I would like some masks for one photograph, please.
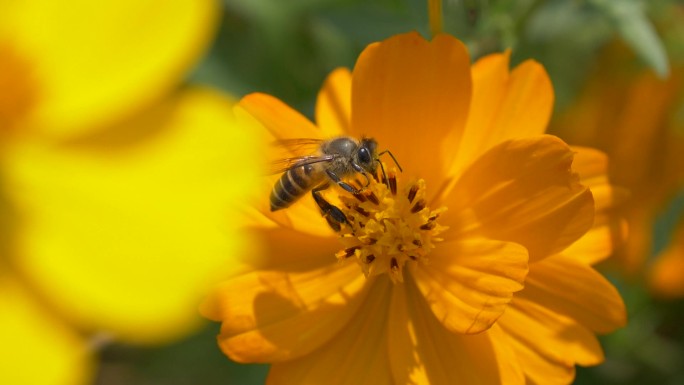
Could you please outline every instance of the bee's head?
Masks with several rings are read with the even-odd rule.
[[[358,162],[359,165],[370,173],[375,174],[378,162],[377,161],[377,143],[374,139],[370,138],[362,138],[359,148],[357,152]]]

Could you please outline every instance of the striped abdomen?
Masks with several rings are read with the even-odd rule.
[[[287,208],[313,188],[320,184],[323,180],[325,175],[319,164],[306,164],[308,165],[296,166],[291,168],[284,172],[274,186],[270,196],[270,203],[271,211]]]

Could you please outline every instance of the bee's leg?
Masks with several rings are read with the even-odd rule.
[[[337,207],[329,203],[320,193],[320,191],[327,189],[330,185],[326,183],[315,188],[311,191],[314,200],[321,210],[328,223],[334,231],[339,232],[341,229],[341,224],[349,222],[343,212]]]
[[[346,191],[351,193],[353,194],[357,194],[361,192],[361,190],[359,190],[347,183],[341,180],[333,171],[327,170],[326,171],[326,172],[329,178],[338,185]]]

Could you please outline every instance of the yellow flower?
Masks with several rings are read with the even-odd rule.
[[[624,47],[617,43],[608,46],[599,59],[598,65],[576,101],[572,104],[553,122],[551,130],[569,142],[596,147],[607,153],[611,160],[610,176],[614,183],[629,190],[629,200],[618,208],[620,215],[626,218],[629,224],[629,236],[625,244],[616,250],[613,260],[626,275],[634,276],[644,271],[645,262],[653,247],[652,232],[655,219],[684,183],[684,125],[681,120],[682,102],[684,95],[684,67],[673,63],[671,76],[667,79],[661,79],[653,72],[637,65],[635,57]]]
[[[213,1],[73,1],[66,4],[52,1],[2,2],[0,16],[0,218],[2,225],[0,264],[0,334],[3,368],[0,372],[0,384],[76,384],[89,382],[93,372],[93,335],[130,343],[162,343],[194,332],[203,320],[195,313],[198,300],[204,295],[204,288],[235,252],[238,242],[226,220],[227,208],[244,193],[250,178],[238,177],[249,171],[249,165],[237,163],[250,154],[247,135],[236,133],[231,101],[215,91],[197,87],[178,88],[186,73],[211,42],[219,10]]]
[[[308,195],[286,210],[269,212],[267,199],[273,178],[256,204],[252,229],[262,240],[257,255],[247,257],[201,306],[204,316],[223,323],[218,344],[231,359],[241,362],[272,362],[269,384],[453,384],[524,383],[526,377],[538,383],[570,382],[575,364],[591,365],[600,362],[602,357],[594,332],[608,332],[624,323],[624,309],[617,291],[589,266],[589,259],[602,257],[611,246],[601,224],[593,227],[594,199],[571,166],[577,154],[582,178],[605,189],[600,203],[610,205],[610,188],[604,176],[605,157],[596,151],[570,148],[557,138],[543,134],[552,106],[553,96],[549,78],[538,63],[527,61],[509,73],[508,54],[491,55],[471,67],[465,46],[453,37],[439,34],[429,43],[413,32],[367,46],[351,74],[343,68],[332,73],[319,93],[316,109],[316,126],[275,98],[261,94],[248,95],[238,104],[257,127],[263,127],[268,141],[298,137],[327,138],[342,135],[375,137],[381,149],[390,149],[404,172],[391,171],[392,163],[387,161],[388,183],[371,182],[365,193],[353,195],[337,188],[324,195],[343,211],[349,222],[338,235],[331,230]],[[575,243],[586,233],[590,240]]]

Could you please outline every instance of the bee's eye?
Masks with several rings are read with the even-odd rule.
[[[361,149],[360,147],[358,154],[359,160],[361,163],[368,164],[371,162],[371,157],[370,153],[368,149],[364,147],[362,147]]]

